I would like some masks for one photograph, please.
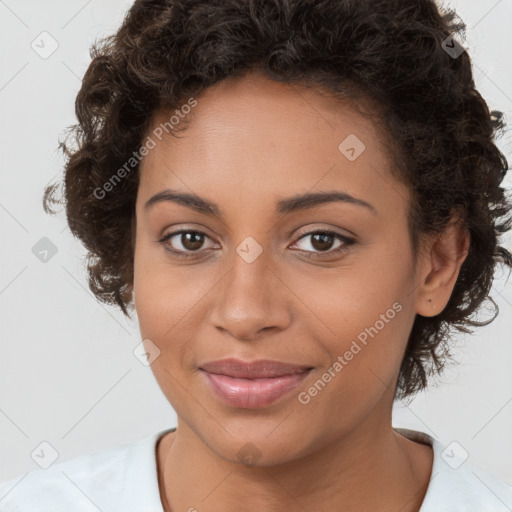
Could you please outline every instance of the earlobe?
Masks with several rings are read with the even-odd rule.
[[[444,303],[441,308],[439,304],[434,304],[435,300],[431,298],[424,299],[419,297],[418,300],[419,303],[416,309],[419,315],[427,317],[431,317],[435,316],[440,313],[445,306]]]
[[[432,299],[430,298],[428,299],[427,299],[433,309],[435,309],[438,307],[434,304],[432,304]]]

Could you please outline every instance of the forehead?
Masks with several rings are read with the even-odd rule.
[[[256,142],[266,139],[276,144],[280,141],[317,138],[327,139],[326,143],[338,140],[352,130],[369,141],[371,146],[380,145],[381,152],[386,153],[387,139],[386,134],[375,126],[379,119],[375,113],[379,106],[363,96],[355,100],[348,96],[336,99],[331,94],[319,86],[309,87],[272,80],[258,72],[251,72],[241,77],[230,77],[206,89],[196,98],[182,101],[181,107],[174,109],[158,109],[153,114],[151,124],[152,128],[172,124],[172,132],[183,135],[181,128],[186,129],[194,139],[194,145],[206,142],[206,138],[220,133],[238,135],[249,134],[253,138],[257,136]],[[196,106],[191,108],[187,105],[193,99]],[[280,135],[279,141],[272,139],[274,135]],[[356,108],[366,109],[366,117],[363,113]],[[172,140],[164,134],[165,141]],[[294,130],[289,130],[290,125],[295,126]],[[224,144],[230,143],[228,138]]]
[[[371,198],[376,202],[389,198],[390,189],[405,201],[407,190],[388,175],[392,164],[385,138],[373,119],[359,114],[350,101],[336,100],[318,88],[309,88],[274,81],[258,74],[251,74],[240,78],[225,80],[207,89],[193,100],[197,103],[192,108],[169,110],[161,109],[154,113],[149,134],[157,144],[144,158],[141,165],[139,195],[146,198],[166,188],[180,189],[208,197],[213,195],[236,201],[237,191],[239,200],[248,205],[247,191],[258,201],[272,193],[275,197],[317,189],[330,190],[334,188],[347,191],[358,197]],[[161,141],[152,134],[159,127],[167,127],[160,136]],[[170,123],[178,137],[169,135]]]

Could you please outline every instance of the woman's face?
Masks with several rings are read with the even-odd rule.
[[[259,465],[272,464],[310,454],[351,432],[373,432],[384,422],[389,425],[395,382],[419,302],[407,223],[409,194],[407,188],[391,177],[390,165],[375,127],[353,110],[315,92],[252,75],[250,79],[224,81],[209,89],[178,112],[159,112],[154,116],[153,129],[166,122],[176,130],[187,120],[189,127],[176,138],[159,129],[148,133],[156,144],[142,161],[136,209],[136,236],[134,286],[135,304],[143,339],[149,352],[161,351],[151,366],[159,385],[178,415],[180,427],[206,444],[214,453],[228,460],[257,459]],[[255,380],[213,375],[204,370],[212,362],[229,358],[247,361],[272,360],[308,369],[292,375]],[[162,197],[145,206],[152,197],[166,191],[191,197],[186,202]],[[316,201],[317,194],[336,194],[351,200]]]

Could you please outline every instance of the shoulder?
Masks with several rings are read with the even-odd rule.
[[[152,477],[156,478],[154,449],[157,433],[133,442],[111,447],[54,464],[47,469],[35,469],[17,477],[0,483],[0,512],[48,512],[58,510],[66,510],[66,512],[98,512],[98,510],[117,510],[122,496],[126,497],[128,488],[133,487],[133,480],[138,478],[137,471],[142,475],[141,482],[147,484],[146,489],[154,490]],[[144,494],[144,487],[140,491]]]
[[[447,463],[443,460],[445,467],[438,464],[432,473],[429,489],[420,512],[438,512],[446,509],[455,512],[476,512],[487,510],[495,512],[510,512],[512,508],[512,485],[493,474],[467,460],[463,462],[461,457],[456,462],[461,463],[460,467],[451,467],[452,460]],[[443,453],[445,457],[451,457],[448,452]]]
[[[512,485],[472,462],[467,451],[456,441],[445,445],[436,439],[423,432],[406,429],[396,429],[401,433],[411,439],[431,445],[434,453],[432,469],[429,485],[419,512],[510,512],[512,508]]]
[[[54,510],[85,511],[102,509],[100,502],[105,502],[105,496],[100,496],[100,483],[113,491],[122,487],[123,474],[122,469],[125,465],[129,454],[129,449],[125,446],[121,446],[98,451],[54,464],[47,469],[35,469],[8,481],[0,483],[0,511],[5,512],[22,512]]]

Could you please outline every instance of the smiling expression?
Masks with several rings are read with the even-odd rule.
[[[151,367],[160,386],[182,423],[215,452],[235,461],[239,448],[249,442],[258,447],[264,462],[294,458],[322,447],[355,427],[389,421],[395,383],[416,312],[416,276],[408,228],[409,190],[391,176],[391,160],[376,126],[353,110],[348,102],[338,102],[309,89],[277,83],[258,75],[227,80],[207,89],[197,100],[186,130],[177,138],[166,134],[142,161],[136,208],[136,239],[134,269],[134,298],[142,336],[161,350]],[[247,384],[242,377],[207,373],[201,365],[228,358],[249,362],[265,359],[305,367],[309,371],[277,384],[269,374]],[[160,109],[152,118],[153,128],[169,119],[170,113]]]

